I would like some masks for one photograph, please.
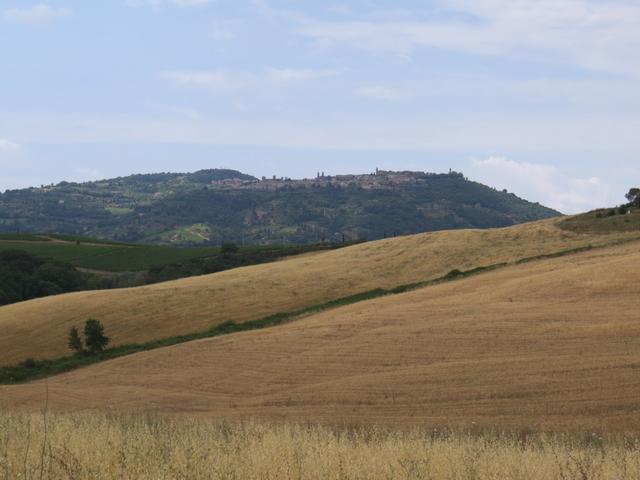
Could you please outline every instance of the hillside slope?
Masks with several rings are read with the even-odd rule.
[[[375,174],[320,177],[311,180],[267,179],[259,180],[239,172],[224,170],[210,170],[189,174],[165,174],[141,175],[79,184],[68,183],[0,193],[0,232],[51,232],[86,235],[120,241],[188,245],[218,245],[225,240],[251,244],[356,240],[361,238],[374,239],[397,235],[458,228],[482,228],[501,227],[560,215],[556,211],[469,180],[459,173],[437,174],[418,172],[379,172]]]
[[[55,410],[143,410],[209,415],[227,418],[259,418],[336,423],[382,423],[504,428],[515,427],[599,431],[637,431],[640,426],[640,324],[636,315],[640,308],[640,242],[556,258],[529,262],[461,280],[340,308],[275,328],[198,341],[126,357],[56,377],[48,380],[49,407]],[[10,407],[42,408],[45,394],[44,381],[26,385],[0,388],[1,402]]]
[[[288,312],[378,288],[392,288],[400,285],[442,277],[454,269],[465,270],[591,245],[599,245],[627,238],[639,238],[640,232],[601,234],[579,234],[560,229],[556,226],[558,218],[501,229],[450,231],[423,234],[367,243],[329,252],[262,265],[236,269],[211,275],[128,289],[76,293],[29,301],[0,308],[0,365],[12,364],[30,357],[36,359],[58,357],[68,354],[67,333],[72,325],[80,326],[90,317],[103,322],[114,345],[152,340],[205,330],[228,320],[239,322],[258,319],[280,312]]]

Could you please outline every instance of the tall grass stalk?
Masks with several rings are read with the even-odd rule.
[[[246,422],[236,424],[190,418],[163,418],[150,415],[126,416],[103,414],[50,415],[47,422],[37,415],[0,413],[0,474],[11,479],[43,477],[52,480],[71,479],[180,479],[404,479],[477,480],[501,479],[520,480],[576,479],[585,480],[635,480],[640,478],[640,441],[627,438],[603,438],[592,435],[581,436],[533,434],[466,433],[424,429],[400,430],[372,427],[335,429],[318,426]],[[29,447],[31,443],[46,444],[47,448],[39,452]]]

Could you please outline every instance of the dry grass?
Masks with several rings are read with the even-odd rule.
[[[103,322],[114,344],[136,343],[205,330],[226,320],[239,322],[258,319],[279,312],[291,311],[377,288],[391,288],[399,285],[439,277],[454,269],[464,270],[589,245],[599,245],[623,238],[638,237],[640,232],[614,233],[608,235],[574,233],[556,227],[558,218],[504,229],[437,232],[368,243],[330,252],[155,285],[123,290],[84,292],[34,300],[0,308],[0,365],[16,363],[30,357],[38,359],[57,357],[68,354],[66,342],[67,332],[72,325],[81,326],[87,318],[93,317]]]
[[[293,479],[337,479],[538,480],[635,480],[640,478],[640,443],[636,440],[594,437],[586,439],[543,435],[525,436],[456,434],[418,429],[403,431],[374,428],[350,430],[331,430],[321,427],[280,424],[268,425],[254,423],[234,424],[142,417],[120,417],[76,415],[51,417],[0,415],[0,479],[150,479],[240,479],[244,480]]]
[[[561,228],[578,233],[609,233],[617,231],[620,232],[631,232],[640,230],[640,209],[633,209],[630,214],[618,214],[616,209],[602,209],[566,218],[558,223]],[[609,212],[615,212],[615,215],[609,215]]]
[[[332,424],[346,423],[467,427],[529,428],[555,431],[583,430],[629,432],[640,431],[640,324],[637,317],[640,310],[640,244],[634,243],[518,265],[396,296],[386,297],[317,314],[279,327],[198,341],[129,356],[32,384],[0,388],[0,402],[11,408],[38,410],[43,406],[45,385],[49,387],[49,405],[54,411],[103,410],[160,412],[241,420],[251,418]]]

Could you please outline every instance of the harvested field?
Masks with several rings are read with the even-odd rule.
[[[258,319],[275,313],[292,311],[376,288],[391,288],[399,285],[441,277],[454,269],[465,270],[592,245],[596,246],[640,236],[638,231],[607,234],[587,234],[571,232],[557,227],[558,218],[503,229],[450,231],[416,235],[363,244],[320,254],[154,285],[120,290],[82,292],[34,300],[0,308],[0,365],[14,364],[29,358],[39,359],[59,357],[69,353],[66,343],[68,330],[72,325],[81,326],[87,318],[96,318],[104,324],[113,345],[141,342],[206,330],[225,321],[241,322]]]
[[[385,297],[321,313],[279,327],[198,341],[129,356],[31,384],[0,388],[0,401],[9,408],[40,409],[44,403],[46,385],[49,392],[48,406],[55,411],[101,410],[114,411],[145,411],[236,419],[254,418],[330,424],[393,424],[459,427],[528,428],[545,430],[637,432],[640,427],[640,294],[640,244],[636,242],[557,258],[526,263],[400,295]]]

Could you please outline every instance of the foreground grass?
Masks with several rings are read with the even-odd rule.
[[[535,480],[561,479],[566,480],[630,480],[640,478],[640,442],[636,439],[566,436],[499,434],[473,434],[421,429],[402,431],[371,427],[334,429],[324,427],[281,424],[269,425],[254,423],[233,424],[189,419],[168,419],[141,415],[125,417],[91,414],[61,415],[25,415],[0,413],[0,479],[46,478],[51,480],[72,479],[310,479],[395,479],[482,480],[486,479]]]

